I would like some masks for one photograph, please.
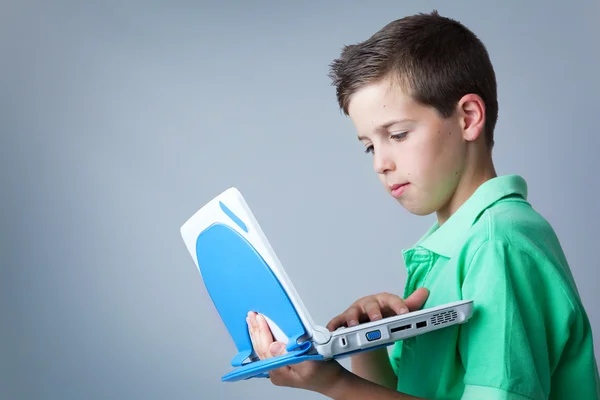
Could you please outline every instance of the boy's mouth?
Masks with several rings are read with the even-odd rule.
[[[390,187],[390,191],[392,196],[395,198],[399,198],[404,192],[409,183],[408,182],[406,183],[400,184],[396,184]]]

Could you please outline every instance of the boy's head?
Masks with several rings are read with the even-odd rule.
[[[477,174],[477,163],[490,156],[498,110],[495,74],[486,49],[479,39],[459,22],[441,16],[435,11],[430,14],[419,14],[391,22],[364,42],[344,47],[341,56],[331,64],[331,77],[335,86],[340,107],[352,120],[367,151],[373,153],[375,169],[386,188],[410,211],[419,215],[426,215],[448,206],[465,176]],[[397,185],[408,184],[394,190]]]

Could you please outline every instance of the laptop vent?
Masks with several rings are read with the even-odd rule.
[[[434,325],[439,325],[455,321],[456,320],[458,316],[456,311],[452,310],[450,311],[446,311],[436,314],[434,314],[431,318],[431,324]]]

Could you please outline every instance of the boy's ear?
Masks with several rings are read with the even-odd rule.
[[[467,94],[460,99],[458,103],[457,108],[464,139],[468,141],[474,141],[480,136],[485,124],[485,104],[481,97],[475,94]]]

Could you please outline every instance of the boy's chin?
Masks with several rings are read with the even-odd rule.
[[[434,207],[427,207],[419,206],[408,201],[403,201],[403,199],[397,199],[398,203],[405,209],[410,213],[417,216],[427,216],[432,214],[436,211]]]
[[[427,216],[432,214],[435,213],[435,210],[411,210],[407,209],[412,215],[419,216]]]

